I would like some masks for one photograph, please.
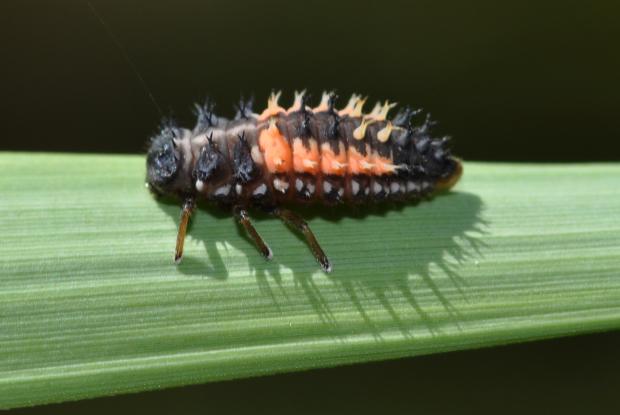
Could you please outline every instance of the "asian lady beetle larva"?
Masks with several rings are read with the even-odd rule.
[[[244,227],[265,259],[272,259],[272,252],[251,223],[247,208],[258,207],[271,213],[302,233],[323,270],[330,273],[331,264],[305,221],[282,204],[316,202],[328,205],[344,203],[358,204],[422,199],[451,188],[462,175],[462,165],[447,149],[447,138],[433,139],[429,131],[431,124],[429,116],[421,126],[411,127],[410,118],[419,112],[404,108],[392,120],[386,117],[395,104],[377,104],[370,113],[361,113],[366,99],[354,94],[343,109],[336,110],[334,93],[324,93],[320,104],[314,108],[307,106],[305,92],[296,93],[293,105],[286,110],[278,105],[279,93],[271,95],[266,109],[260,114],[252,113],[251,102],[241,102],[235,117],[229,120],[216,116],[210,104],[196,105],[197,123],[193,130],[179,128],[167,122],[152,140],[147,156],[147,184],[156,193],[174,196],[182,200],[182,210],[176,243],[175,262],[180,262],[189,218],[199,197],[231,208],[235,218]]]

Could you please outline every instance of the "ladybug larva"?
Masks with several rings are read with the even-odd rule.
[[[171,122],[164,123],[158,134],[152,138],[147,157],[147,185],[156,193],[175,197],[183,202],[174,258],[176,263],[181,261],[187,224],[199,198],[229,207],[266,259],[272,259],[272,252],[250,221],[248,208],[256,207],[271,213],[302,233],[323,270],[330,273],[331,264],[305,221],[283,205],[316,203],[331,205],[345,203],[360,204],[424,199],[451,188],[462,175],[462,165],[447,149],[447,138],[433,139],[430,134],[431,121],[428,116],[421,126],[413,127],[409,120],[419,112],[405,107],[392,120],[386,117],[395,104],[378,104],[368,113],[362,112],[366,99],[354,94],[343,109],[336,109],[334,93],[324,93],[318,106],[312,108],[307,105],[305,92],[296,93],[293,105],[287,109],[278,106],[280,93],[270,95],[266,109],[260,114],[253,113],[250,102],[240,102],[234,119],[228,120],[215,115],[210,104],[196,105],[197,123],[193,130],[179,128]]]

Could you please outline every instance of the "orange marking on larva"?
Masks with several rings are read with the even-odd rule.
[[[295,172],[306,173],[310,173],[315,174],[319,172],[319,169],[321,158],[316,140],[312,138],[308,139],[309,148],[305,147],[301,138],[297,137],[293,139],[293,164]]]
[[[381,104],[380,102],[376,102],[375,106],[373,108],[369,113],[365,115],[366,118],[373,119],[379,115],[381,110]]]
[[[365,156],[359,153],[355,147],[351,146],[348,149],[348,172],[355,175],[358,174],[372,174],[373,170],[373,166],[371,158],[368,154]],[[367,146],[367,151],[369,150],[369,146]]]
[[[268,100],[268,106],[259,117],[259,121],[264,121],[268,119],[273,116],[275,116],[282,112],[285,112],[284,108],[280,107],[278,103],[281,94],[281,90],[279,92],[271,94]]]
[[[357,102],[361,97],[361,95],[353,94],[352,95],[347,104],[343,109],[338,112],[339,116],[343,117],[347,115],[350,115],[354,109],[355,105]]]
[[[323,91],[323,92],[320,104],[312,110],[315,113],[323,112],[328,111],[329,107],[329,100],[331,95],[332,94],[325,91]]]
[[[363,97],[365,98],[358,98],[355,104],[353,109],[349,115],[349,116],[354,117],[359,117],[363,115],[362,110],[365,103],[368,97]]]
[[[321,170],[324,174],[337,175],[343,175],[346,173],[348,164],[347,161],[347,156],[343,142],[338,142],[339,148],[339,153],[337,154],[334,152],[329,143],[323,143],[321,146]]]
[[[386,119],[389,111],[396,106],[397,106],[397,103],[390,103],[386,100],[379,112],[375,118],[376,120],[381,121],[387,120]]]
[[[301,92],[295,91],[294,94],[295,96],[293,105],[289,108],[286,111],[287,114],[298,111],[302,109],[304,95],[306,94],[306,90],[302,90]]]
[[[360,140],[364,139],[366,132],[367,128],[370,124],[374,122],[374,120],[363,118],[359,126],[353,131],[353,136],[356,140]]]
[[[385,127],[378,131],[377,136],[378,141],[384,143],[389,139],[391,132],[393,128],[391,121],[388,121]]]
[[[385,157],[381,157],[377,152],[374,152],[372,156],[372,165],[373,163],[372,173],[379,176],[384,175],[388,175],[393,174],[396,170],[397,166],[393,164],[393,161],[389,158]]]
[[[292,156],[290,147],[285,137],[280,132],[277,127],[275,122],[271,122],[268,128],[261,131],[259,138],[259,146],[264,156],[265,164],[269,172],[274,173],[284,173],[290,171],[292,167]]]
[[[387,118],[388,112],[398,104],[396,103],[391,103],[386,100],[383,105],[378,101],[372,111],[364,117],[371,119],[378,121],[385,121]]]

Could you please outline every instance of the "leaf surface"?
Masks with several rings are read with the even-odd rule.
[[[419,204],[393,209],[349,210],[319,209],[303,210],[310,225],[334,264],[334,273],[323,275],[303,241],[280,222],[260,215],[254,224],[274,251],[274,260],[266,263],[227,213],[212,209],[198,211],[189,232],[183,264],[175,266],[172,260],[179,206],[154,199],[144,187],[144,157],[0,153],[0,361],[0,408],[15,407],[257,375],[479,347],[620,328],[620,164],[537,165],[465,163],[465,175],[453,193]]]

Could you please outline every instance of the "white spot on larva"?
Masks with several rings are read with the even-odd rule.
[[[197,191],[202,192],[204,188],[204,182],[200,180],[197,180],[196,183],[196,187]]]
[[[358,181],[352,180],[351,183],[352,192],[355,196],[356,195],[358,194],[360,190],[360,185]]]
[[[217,196],[226,196],[230,193],[231,187],[231,185],[224,185],[226,186],[219,187],[219,188],[215,190],[214,195]]]
[[[338,192],[339,197],[342,198],[344,194],[344,190],[343,188],[339,188],[337,194]]]
[[[269,246],[266,246],[266,247],[268,251],[268,253],[266,259],[268,260],[272,260],[273,258],[273,252]]]
[[[303,188],[303,181],[301,179],[297,178],[295,182],[295,187],[298,192],[302,192],[301,191]]]
[[[367,186],[364,190],[364,194],[367,196],[368,196],[370,192],[370,188],[368,187]]]
[[[273,185],[276,190],[282,193],[286,193],[289,187],[289,183],[287,181],[277,178],[276,177],[273,181]]]
[[[413,181],[408,181],[406,186],[407,192],[411,192],[417,189],[418,188],[417,184]]]
[[[316,189],[315,185],[311,183],[309,183],[306,185],[308,192],[309,195],[314,194]]]
[[[330,193],[332,190],[332,184],[328,181],[324,181],[323,184],[323,189],[325,193]]]
[[[390,185],[390,189],[391,193],[396,193],[400,192],[400,184],[396,182],[392,182]]]
[[[238,195],[240,195],[242,192],[242,185],[240,184],[236,184],[235,186],[235,190]]]
[[[261,165],[265,163],[264,162],[262,154],[258,146],[254,145],[251,149],[251,156],[254,162]]]
[[[376,182],[374,182],[373,185],[373,190],[374,194],[380,194],[383,189],[380,183]]]
[[[266,194],[267,188],[265,183],[263,183],[260,185],[254,190],[253,195],[260,196]]]

